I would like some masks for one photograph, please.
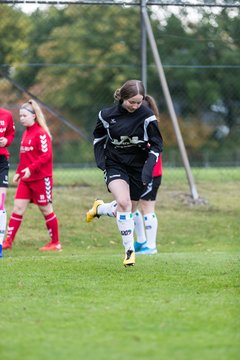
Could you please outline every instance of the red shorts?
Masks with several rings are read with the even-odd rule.
[[[28,182],[20,180],[18,187],[16,191],[15,199],[27,199],[37,205],[44,206],[48,204],[48,203],[52,203],[52,177],[46,177],[46,178],[39,180]]]
[[[158,158],[158,160],[154,167],[153,172],[153,176],[155,177],[162,176],[162,154],[161,152]]]

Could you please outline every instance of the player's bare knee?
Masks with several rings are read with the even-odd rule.
[[[118,202],[118,211],[127,212],[131,211],[132,207],[132,204],[130,199],[120,199]]]
[[[39,206],[39,208],[41,212],[44,216],[46,216],[52,213],[53,211],[52,203],[51,205],[50,203],[45,206]]]
[[[26,207],[20,204],[14,204],[13,212],[18,215],[23,215],[26,209]]]

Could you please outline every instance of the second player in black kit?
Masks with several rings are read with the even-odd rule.
[[[113,195],[117,203],[117,222],[122,238],[125,251],[124,266],[130,266],[135,264],[134,241],[133,237],[134,227],[134,222],[132,216],[132,210],[136,207],[137,203],[144,191],[151,187],[153,176],[153,168],[157,161],[162,149],[162,137],[160,133],[156,117],[150,108],[142,105],[145,95],[145,90],[141,81],[135,80],[128,80],[120,89],[116,90],[114,97],[118,100],[118,104],[100,111],[96,127],[94,131],[94,149],[97,166],[103,170],[105,174],[105,180],[109,190]]]

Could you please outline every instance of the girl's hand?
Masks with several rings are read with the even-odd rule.
[[[18,173],[14,175],[13,179],[13,183],[16,184],[17,184],[20,178],[20,173],[19,175]]]
[[[26,179],[30,177],[31,173],[28,167],[24,169],[20,172],[23,173],[22,179]]]
[[[5,147],[7,143],[7,139],[4,137],[0,137],[0,146],[1,148]]]

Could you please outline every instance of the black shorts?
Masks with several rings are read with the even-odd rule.
[[[156,199],[158,190],[161,184],[162,176],[156,176],[158,177],[154,177],[152,183],[145,187],[145,188],[142,195],[141,194],[141,199],[147,201],[155,201]]]
[[[5,155],[0,155],[0,187],[3,187],[8,188],[8,178],[9,168],[9,164],[8,160]]]
[[[129,184],[130,190],[130,196],[131,200],[135,201],[139,200],[143,192],[144,188],[141,177],[142,175],[142,167],[137,168],[131,166],[127,166],[123,164],[113,164],[115,165],[108,166],[106,170],[104,171],[104,175],[105,181],[107,185],[108,186],[110,182],[114,180],[121,179],[125,181]]]

